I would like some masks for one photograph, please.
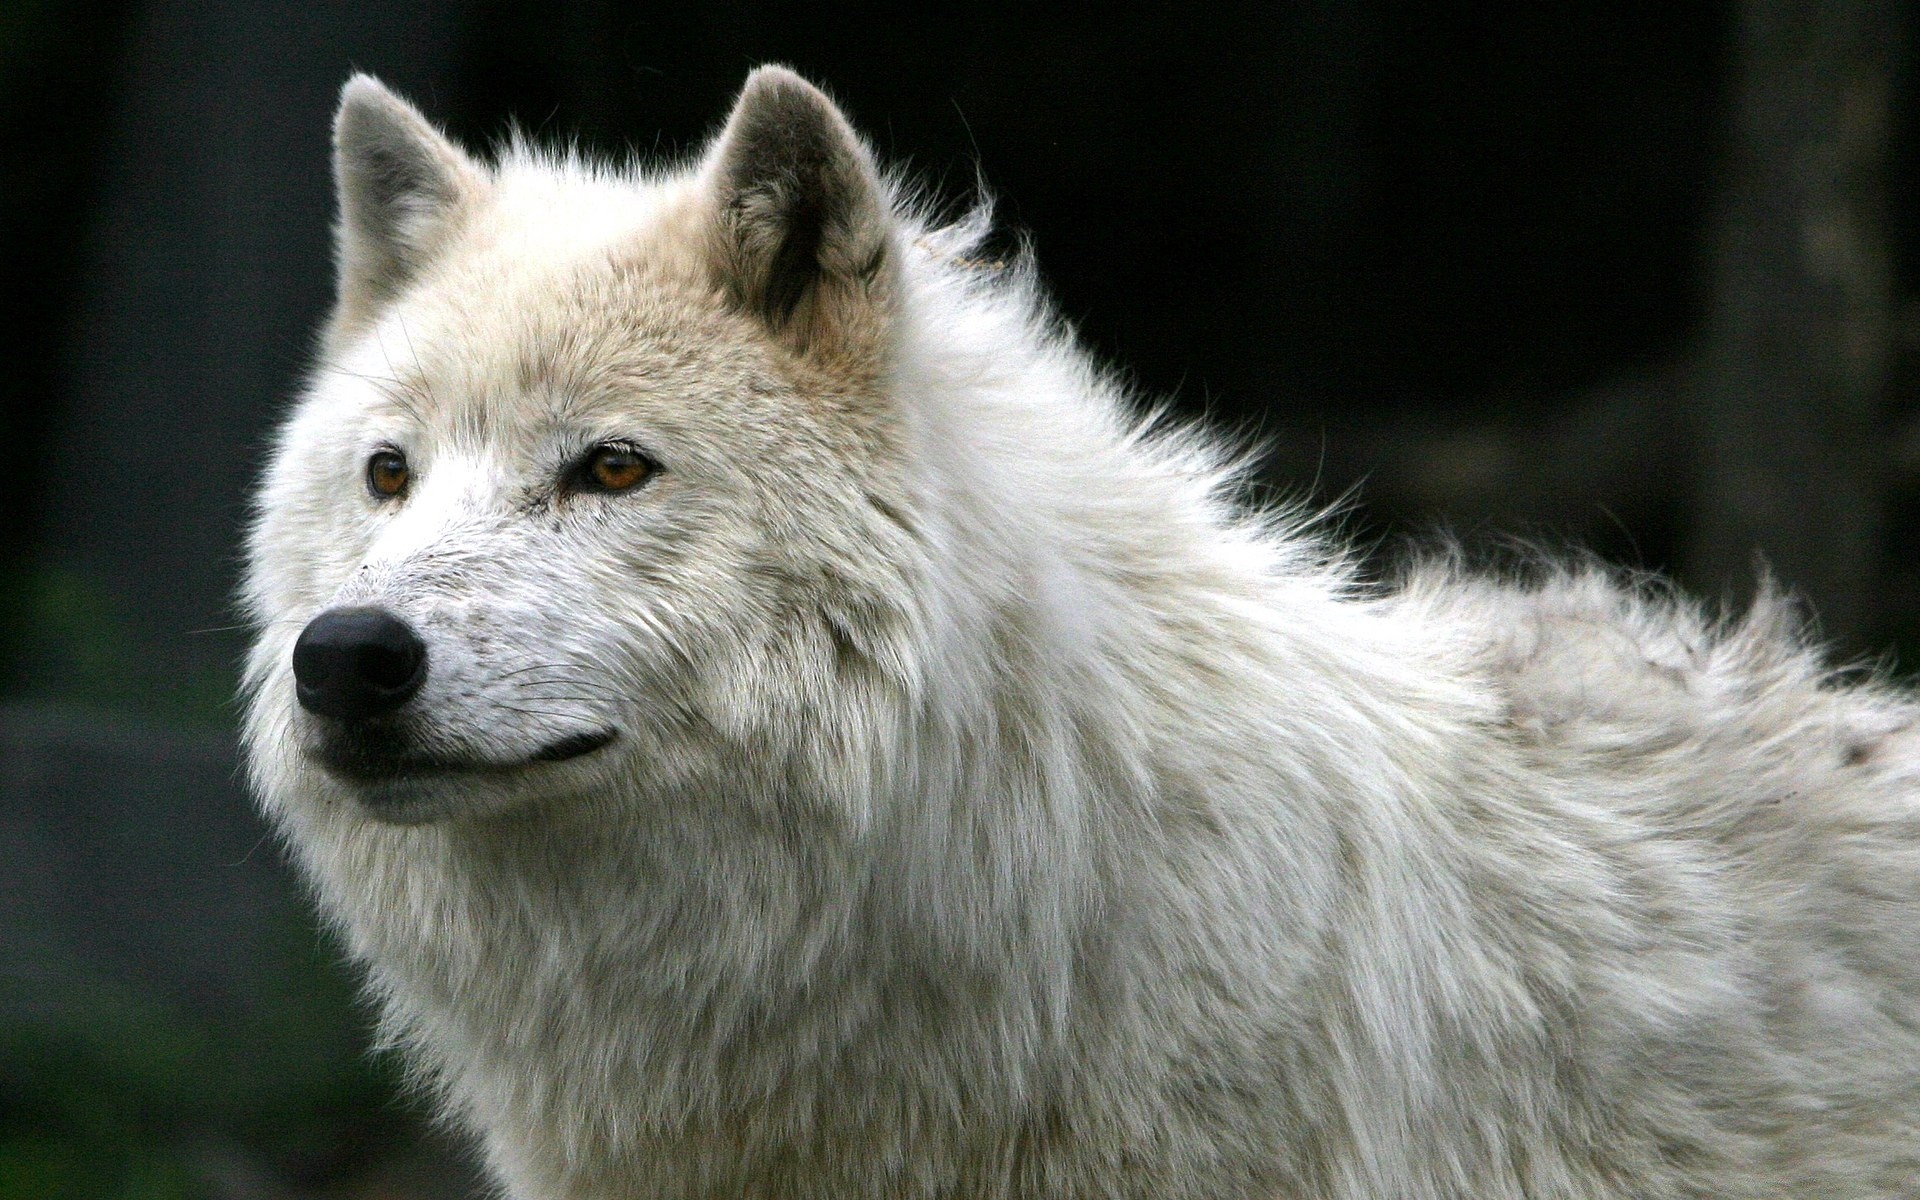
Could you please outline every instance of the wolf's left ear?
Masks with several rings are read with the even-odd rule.
[[[871,348],[890,305],[896,270],[892,205],[870,155],[837,107],[823,93],[786,68],[768,66],[752,73],[704,168],[712,199],[713,259],[721,287],[744,309],[756,315],[796,351],[823,353]]]
[[[441,247],[464,207],[486,187],[486,173],[411,106],[369,75],[356,75],[343,88],[334,126],[334,166],[339,209],[337,240],[339,306],[335,322],[346,327],[361,323],[398,292]]]

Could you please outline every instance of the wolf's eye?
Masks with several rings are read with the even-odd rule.
[[[614,493],[628,491],[646,482],[657,470],[656,464],[633,448],[617,444],[606,444],[595,447],[578,464],[569,480],[572,490],[580,492]]]
[[[410,478],[410,471],[404,455],[393,449],[384,449],[375,453],[369,458],[366,469],[367,487],[377,498],[384,499],[398,497],[406,491]]]

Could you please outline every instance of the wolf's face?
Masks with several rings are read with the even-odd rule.
[[[640,183],[515,153],[496,169],[475,164],[371,80],[349,85],[335,134],[342,213],[340,299],[315,381],[284,431],[260,498],[247,596],[263,629],[250,664],[250,741],[264,793],[344,799],[383,820],[411,823],[615,793],[612,781],[642,777],[664,792],[728,770],[744,792],[865,769],[845,761],[823,768],[806,732],[850,686],[886,689],[900,584],[912,558],[900,482],[886,467],[897,429],[884,401],[896,238],[883,185],[835,108],[795,76],[759,72],[709,158],[687,176]]]

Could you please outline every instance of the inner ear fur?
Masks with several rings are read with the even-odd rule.
[[[460,213],[486,186],[485,171],[440,133],[411,105],[369,75],[356,75],[344,86],[334,125],[334,169],[339,213],[337,235],[338,297],[335,327],[355,327],[367,321],[417,274],[437,251],[459,219]]]
[[[838,108],[824,94],[789,69],[768,66],[752,73],[709,157],[706,173],[712,195],[712,260],[722,289],[796,351],[818,354],[873,349],[894,288],[895,261],[893,207],[870,154]]]

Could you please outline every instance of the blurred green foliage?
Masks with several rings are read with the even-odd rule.
[[[139,624],[117,608],[107,585],[71,568],[40,561],[0,579],[0,612],[10,621],[15,660],[30,667],[35,698],[142,716],[172,726],[207,727],[231,723],[235,679],[229,672],[213,670],[187,678],[140,653]]]
[[[315,1185],[355,1172],[417,1131],[419,1122],[393,1100],[398,1084],[391,1059],[365,1053],[362,1018],[335,947],[309,929],[287,929],[285,944],[256,1007],[245,1013],[198,1013],[128,981],[94,978],[30,998],[7,997],[9,1009],[46,1015],[0,1026],[0,1200],[197,1200],[215,1195],[209,1172],[236,1153],[273,1179]]]

